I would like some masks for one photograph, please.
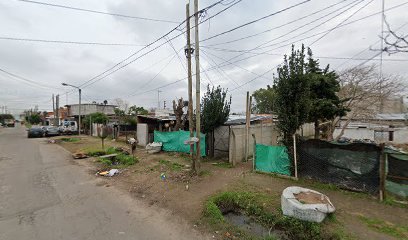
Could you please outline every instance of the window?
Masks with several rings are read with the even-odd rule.
[[[388,140],[390,141],[393,141],[394,137],[394,132],[393,131],[389,131],[389,135],[388,138],[389,136]]]

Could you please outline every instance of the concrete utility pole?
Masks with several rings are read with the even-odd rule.
[[[77,86],[71,85],[66,83],[62,83],[63,86],[68,86],[78,89],[79,93],[79,114],[78,129],[78,135],[82,134],[81,133],[81,88],[80,88]]]
[[[55,123],[55,118],[56,114],[55,111],[55,107],[54,94],[52,94],[52,99],[53,109],[54,121],[54,125]]]
[[[160,92],[163,92],[161,90],[157,90],[158,92],[158,109],[160,109]]]
[[[200,160],[201,156],[200,145],[200,106],[201,108],[200,101],[200,73],[199,52],[199,30],[198,25],[199,19],[198,4],[198,0],[194,0],[195,25],[195,50],[196,72],[196,136],[198,139],[196,147],[197,152],[196,153],[196,160],[197,158],[196,164],[197,169],[200,169]]]
[[[56,103],[55,107],[56,107],[55,111],[56,121],[56,126],[59,126],[59,95],[60,94],[56,95]]]
[[[192,86],[192,74],[191,57],[192,51],[190,39],[190,18],[189,3],[187,3],[186,6],[186,21],[187,41],[187,45],[185,50],[186,58],[187,56],[188,76],[188,106],[189,122],[190,140],[193,136],[194,138],[193,121],[193,107]],[[194,146],[192,143],[190,146],[190,156],[193,157]],[[195,163],[193,160],[193,169],[195,169]]]

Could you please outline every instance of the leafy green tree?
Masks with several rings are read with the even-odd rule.
[[[83,124],[86,126],[84,127],[90,128],[90,123],[105,124],[110,120],[106,114],[97,112],[98,113],[94,113],[87,115],[83,121]]]
[[[142,107],[138,107],[135,105],[134,105],[129,108],[128,113],[130,115],[135,115],[133,116],[140,115],[146,115],[148,114],[148,110],[147,110]]]
[[[275,107],[279,122],[277,125],[283,134],[283,143],[290,149],[292,149],[292,136],[300,126],[307,122],[310,105],[309,82],[304,70],[305,68],[305,59],[304,48],[303,44],[300,50],[295,50],[293,44],[290,56],[285,55],[283,63],[277,69],[277,76],[275,77],[276,101]]]
[[[36,113],[34,113],[26,117],[27,122],[29,122],[31,124],[39,124],[41,122],[41,118],[40,114]]]
[[[224,89],[219,86],[210,88],[208,84],[207,91],[204,95],[201,102],[201,125],[203,133],[208,133],[212,131],[217,127],[221,125],[227,121],[230,112],[231,98],[227,99],[227,89]]]
[[[309,83],[310,99],[310,108],[308,116],[308,122],[313,122],[315,127],[315,139],[320,138],[320,123],[333,120],[336,116],[345,116],[347,109],[343,105],[343,101],[341,101],[337,94],[340,90],[340,85],[338,79],[338,75],[333,71],[329,71],[329,65],[327,65],[325,69],[321,69],[318,60],[314,59],[311,49],[308,47],[308,60],[305,71]]]
[[[274,112],[274,105],[276,97],[276,90],[268,85],[266,89],[262,88],[259,89],[255,91],[252,95],[255,101],[254,104],[253,110],[255,113],[266,114],[270,114]]]

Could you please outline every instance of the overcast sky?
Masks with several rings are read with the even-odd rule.
[[[102,0],[72,1],[55,0],[46,2],[99,11],[141,17],[166,20],[171,22],[151,21],[72,10],[14,0],[0,0],[0,37],[65,41],[111,43],[129,45],[109,46],[36,42],[7,40],[0,40],[0,69],[10,72],[28,80],[21,80],[0,71],[0,106],[7,106],[14,114],[38,105],[40,110],[52,110],[51,94],[61,94],[61,104],[78,103],[77,91],[66,94],[71,88],[61,86],[62,81],[74,85],[81,85],[104,72],[173,28],[185,18],[185,0]],[[353,57],[361,59],[369,59],[379,53],[371,50],[380,48],[381,18],[380,13],[359,21],[354,21],[381,11],[381,0],[312,0],[301,5],[244,27],[201,43],[201,68],[207,72],[201,74],[202,80],[201,90],[205,92],[206,84],[219,85],[230,90],[233,112],[244,112],[246,91],[253,91],[272,83],[274,67],[282,62],[283,54],[290,52],[290,44],[311,46],[315,56],[320,59],[322,65],[330,64],[333,69],[340,70],[367,61],[341,59]],[[186,59],[182,50],[187,39],[182,35],[169,44],[162,40],[138,53],[123,63],[135,61],[111,74],[88,86],[83,87],[83,102],[101,102],[106,98],[110,103],[116,98],[121,98],[131,104],[147,108],[158,107],[158,89],[162,107],[165,100],[170,108],[171,101],[177,97],[187,98]],[[243,0],[200,26],[200,39],[202,40],[235,27],[302,2],[302,0],[269,1],[263,0]],[[408,80],[408,54],[401,53],[390,56],[384,54],[383,72],[391,74],[397,74]],[[408,33],[408,4],[386,11],[387,21],[401,33]],[[211,17],[235,1],[226,0],[222,3],[208,10],[202,20]],[[401,0],[387,0],[385,9],[405,3]],[[210,5],[217,0],[200,0],[200,9]],[[172,33],[169,38],[175,37],[185,29],[181,28]],[[251,50],[259,55],[233,51]],[[238,41],[234,40],[262,32],[266,32]],[[377,57],[367,63],[378,63]],[[327,35],[317,34],[331,30]],[[158,46],[156,50],[141,56]]]

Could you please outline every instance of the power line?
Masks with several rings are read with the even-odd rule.
[[[47,6],[62,8],[71,10],[75,10],[84,12],[88,12],[98,14],[108,15],[125,18],[134,19],[140,20],[157,22],[172,23],[177,23],[179,22],[169,20],[161,19],[149,18],[145,17],[133,16],[122,14],[105,12],[96,10],[82,8],[64,5],[48,3],[47,2],[43,2],[28,0],[16,0],[18,1],[28,3],[37,4]]]
[[[1,68],[0,67],[0,72],[2,72],[10,76],[14,77],[14,78],[27,83],[35,86],[37,87],[53,89],[53,90],[57,89],[61,89],[59,88],[58,88],[43,84],[40,83],[26,78],[10,72]]]
[[[122,64],[143,50],[149,47],[163,39],[164,39],[173,32],[177,30],[186,20],[185,20],[177,26],[165,34],[154,41],[150,43],[141,49],[133,53],[129,56],[123,60],[113,66],[107,70],[90,79],[84,83],[79,86],[82,87],[86,87],[95,83],[103,79],[117,71],[125,67],[144,56],[156,50],[167,43],[167,42],[179,37],[185,33],[185,31],[166,41],[158,46],[147,52],[127,63]],[[238,0],[233,3],[229,6],[220,11],[214,15],[200,22],[201,24],[220,14],[243,0]],[[221,0],[199,11],[200,13],[204,12],[220,3],[225,0]],[[193,13],[188,19],[188,20],[195,15]],[[116,69],[114,69],[120,65],[123,65]]]
[[[321,32],[314,34],[308,36],[285,44],[273,49],[268,50],[261,53],[254,53],[254,55],[234,61],[233,63],[235,63],[255,57],[272,51],[283,47],[289,46],[294,43],[308,39],[313,37],[318,36],[327,32],[331,30],[326,30]],[[340,28],[366,19],[377,15],[383,12],[380,12],[382,11],[367,15],[356,20],[346,23],[336,28]],[[408,2],[404,2],[404,3],[397,5],[396,5],[385,10],[386,12],[403,6],[404,5],[408,4]],[[229,61],[233,60],[247,53],[244,52],[236,56],[229,59]],[[272,45],[277,45],[277,44],[286,42],[291,40],[292,39],[288,39],[281,42]],[[257,47],[254,48],[246,51],[251,51],[257,49]],[[283,34],[282,36],[286,35],[287,34]],[[260,46],[262,45],[257,45]]]
[[[371,0],[371,1],[367,3],[363,6],[361,7],[345,19],[338,24],[333,28],[331,29],[323,35],[319,37],[319,38],[315,40],[311,43],[308,45],[311,46],[326,36],[332,31],[336,29],[336,28],[340,26],[344,23],[348,21],[350,19],[356,14],[373,2],[375,0]]]
[[[10,37],[0,36],[0,40],[22,41],[31,42],[51,43],[60,44],[66,44],[85,45],[92,45],[111,46],[137,46],[146,46],[144,45],[139,44],[121,43],[111,43],[91,42],[74,41],[56,40],[40,39],[24,38]]]
[[[291,9],[304,4],[311,1],[312,0],[305,0],[305,1],[295,4],[291,6],[275,12],[260,18],[254,20],[238,26],[231,29],[217,34],[207,38],[201,41],[202,42],[204,42],[219,36],[229,33],[246,26],[253,24],[257,22],[273,16]]]
[[[232,40],[224,42],[207,45],[205,46],[216,46],[221,45],[228,44],[239,41],[247,39],[258,36],[265,33],[269,32],[291,24],[304,19],[331,8],[341,3],[348,1],[349,0],[343,0],[337,3],[336,3],[324,8],[310,14],[306,15],[302,17],[278,26],[271,28],[268,29],[258,33],[249,35]]]
[[[282,54],[276,53],[261,52],[257,52],[246,50],[237,50],[220,48],[206,47],[208,49],[216,51],[229,52],[235,52],[253,54],[265,55],[274,56],[282,56]],[[351,57],[342,57],[322,56],[316,56],[316,58],[323,59],[346,60],[354,60],[358,61],[363,60],[368,60],[368,58],[355,58],[356,55],[355,55]],[[383,59],[384,61],[388,61],[403,62],[408,61],[408,59]],[[362,52],[366,51],[366,49],[365,48]],[[375,60],[380,60],[378,59],[372,59]],[[228,61],[226,60],[224,59],[224,61]]]

